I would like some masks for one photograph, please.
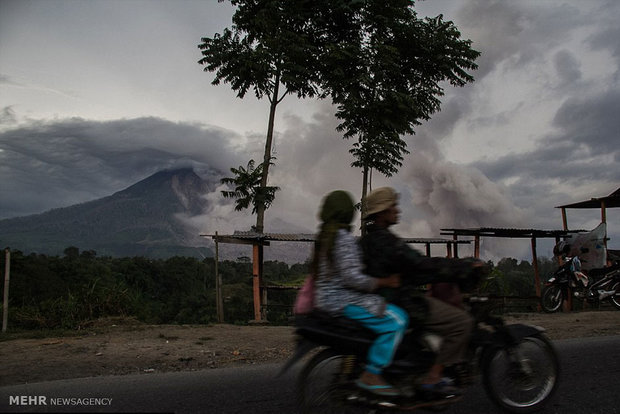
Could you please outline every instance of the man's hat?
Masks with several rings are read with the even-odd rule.
[[[387,209],[397,202],[398,198],[398,194],[390,187],[381,187],[372,191],[365,197],[364,201],[365,209],[364,219],[371,215],[378,213]]]

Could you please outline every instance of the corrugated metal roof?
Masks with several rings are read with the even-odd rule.
[[[201,236],[221,240],[232,240],[236,239],[240,241],[252,241],[267,242],[271,241],[294,242],[315,242],[315,234],[306,234],[302,233],[298,234],[290,233],[258,233],[251,231],[235,231],[232,235],[214,234],[201,234]],[[402,238],[407,243],[440,244],[451,243],[466,244],[470,241],[462,240],[456,240],[440,238]]]
[[[403,238],[401,239],[407,243],[434,244],[444,244],[448,243],[455,244],[468,244],[471,242],[468,240],[456,240],[440,238]]]
[[[587,230],[551,230],[529,229],[499,228],[471,228],[467,229],[441,229],[441,235],[470,236],[499,237],[514,238],[530,238],[532,237],[547,238],[563,237],[573,233],[578,233],[587,232]]]
[[[267,241],[300,242],[314,242],[315,238],[314,234],[265,233],[259,233],[251,231],[235,231],[232,235],[214,234],[201,234],[202,237],[211,237],[214,239],[235,239],[247,241],[258,241],[262,242]]]
[[[250,231],[235,231],[231,237],[235,237],[271,241],[303,242],[312,242],[316,239],[314,234],[305,234],[301,233],[297,234],[291,233],[258,233]]]
[[[597,208],[601,208],[604,202],[605,208],[616,208],[620,207],[620,187],[618,189],[606,197],[590,198],[592,199],[580,202],[559,206],[555,207],[558,208],[586,209]]]

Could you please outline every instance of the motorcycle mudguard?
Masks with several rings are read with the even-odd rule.
[[[528,336],[531,336],[545,332],[545,329],[539,326],[522,324],[512,324],[505,327],[508,331],[513,340],[518,341]]]
[[[544,328],[538,326],[522,324],[509,324],[511,325],[506,325],[494,332],[490,334],[486,341],[488,347],[492,348],[497,347],[503,347],[520,342],[523,338],[539,334],[545,331]]]
[[[480,361],[483,362],[498,349],[503,349],[518,343],[528,336],[534,336],[544,332],[544,328],[538,326],[522,324],[513,324],[503,326],[502,328],[490,334],[486,341],[486,343],[483,347],[482,355]]]

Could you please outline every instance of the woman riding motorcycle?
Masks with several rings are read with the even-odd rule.
[[[358,387],[379,395],[394,396],[400,393],[381,376],[383,368],[389,365],[407,327],[408,321],[407,313],[402,309],[387,302],[382,296],[371,293],[379,288],[395,288],[401,283],[399,277],[394,275],[379,279],[371,277],[362,272],[361,251],[355,238],[350,232],[355,209],[351,196],[343,191],[333,191],[324,199],[319,217],[322,222],[315,246],[313,264],[315,278],[315,289],[314,304],[316,308],[334,316],[342,316],[359,322],[377,335],[368,352],[366,369],[356,383]]]

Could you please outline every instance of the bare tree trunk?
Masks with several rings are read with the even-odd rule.
[[[9,292],[10,270],[11,266],[10,263],[11,259],[10,249],[7,247],[5,250],[5,271],[4,288],[3,309],[3,313],[2,332],[6,333],[8,325],[8,315],[9,307],[8,309],[9,301]]]
[[[273,93],[271,100],[267,134],[264,154],[262,175],[261,180],[261,188],[265,188],[267,185],[269,168],[272,156],[272,147],[274,128],[276,108],[278,104],[279,84],[280,75],[278,71],[275,81]],[[266,208],[264,200],[260,200],[256,207],[257,216],[256,225],[256,231],[261,234],[264,230],[264,216]]]
[[[364,201],[366,197],[368,189],[369,170],[368,166],[364,166],[363,171],[363,181],[361,201],[361,210],[360,208],[361,214],[360,220],[361,228],[361,232],[362,236],[366,234],[366,229],[364,223],[363,217],[365,216],[366,211],[366,207]]]

